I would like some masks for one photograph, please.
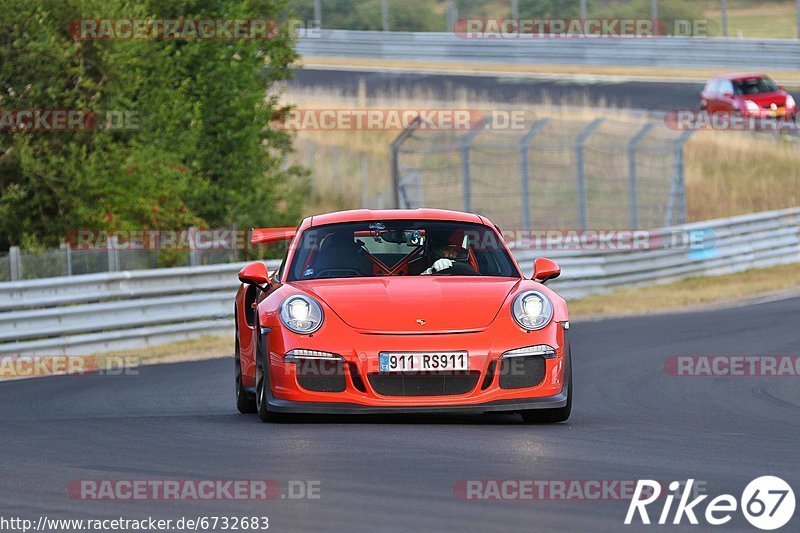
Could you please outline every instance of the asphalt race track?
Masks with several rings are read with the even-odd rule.
[[[797,377],[749,378],[674,377],[665,372],[663,364],[670,355],[770,354],[797,355],[800,349],[799,298],[723,310],[575,323],[572,329],[576,394],[571,421],[553,426],[525,426],[515,415],[367,417],[303,417],[287,423],[261,424],[254,415],[238,415],[233,402],[232,359],[143,367],[136,376],[74,376],[1,383],[0,388],[0,448],[5,458],[0,464],[0,502],[21,517],[104,518],[170,518],[206,516],[269,516],[270,531],[621,531],[628,501],[463,501],[453,494],[458,480],[632,480],[650,478],[664,481],[702,479],[711,497],[727,492],[738,498],[749,481],[763,475],[779,475],[796,489],[800,484],[800,390]],[[320,481],[320,500],[229,501],[83,501],[67,497],[68,482],[81,479],[188,479],[272,479],[286,487],[289,480]],[[724,530],[755,531],[738,512]],[[639,524],[626,530],[664,530]],[[711,527],[684,525],[683,530],[707,530]],[[785,530],[796,530],[797,515]],[[650,513],[656,519],[660,506]]]
[[[546,96],[556,103],[563,102],[570,104],[588,102],[595,104],[603,102],[608,106],[630,108],[664,112],[679,109],[696,109],[699,105],[699,95],[705,83],[678,81],[612,81],[607,78],[590,76],[571,78],[567,77],[546,79],[507,76],[439,74],[420,72],[387,72],[302,69],[294,72],[294,78],[287,83],[289,87],[317,89],[353,96],[357,95],[359,83],[363,79],[368,94],[435,94],[447,100],[463,88],[491,101],[541,103]],[[798,87],[786,87],[797,96]]]

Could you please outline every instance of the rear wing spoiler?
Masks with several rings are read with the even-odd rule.
[[[251,240],[251,244],[260,244],[283,241],[292,240],[296,234],[298,228],[292,227],[279,227],[277,228],[256,228],[252,230]]]

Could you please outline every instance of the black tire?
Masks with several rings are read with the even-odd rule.
[[[269,410],[268,397],[267,392],[269,385],[267,381],[265,372],[261,363],[257,362],[256,369],[256,391],[255,395],[256,409],[259,419],[263,422],[271,422],[275,421],[277,417],[275,413]]]
[[[572,366],[571,351],[568,344],[568,357],[569,359],[567,369],[569,373],[569,377],[567,383],[568,390],[566,406],[552,409],[536,409],[521,411],[520,413],[525,423],[532,424],[552,424],[566,421],[570,417],[573,391]]]
[[[236,405],[239,412],[245,414],[251,414],[256,412],[256,399],[254,394],[243,386],[240,354],[239,350],[238,331],[235,343],[235,381]]]
[[[270,387],[268,374],[266,370],[267,360],[267,356],[261,353],[262,348],[262,344],[259,339],[256,345],[256,389],[255,393],[256,411],[259,418],[262,422],[275,422],[283,419],[279,414],[270,410],[268,400]]]

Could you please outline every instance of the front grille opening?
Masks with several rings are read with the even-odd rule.
[[[445,396],[466,394],[474,390],[480,378],[480,371],[455,371],[447,372],[371,373],[367,375],[372,388],[379,394],[386,396]]]
[[[491,385],[494,378],[496,365],[497,361],[491,361],[488,367],[484,380],[480,389],[484,390],[488,389]]]
[[[350,363],[348,366],[353,384],[356,389],[363,393],[366,393],[366,388],[358,370],[357,365]]]
[[[501,360],[499,379],[499,386],[503,389],[513,389],[535,387],[543,382],[545,375],[545,359],[540,356],[522,356],[518,357],[510,357]]]
[[[343,392],[346,388],[346,382],[344,366],[341,361],[332,361],[313,359],[298,359],[296,366],[297,380],[300,387],[309,391],[316,392]]]

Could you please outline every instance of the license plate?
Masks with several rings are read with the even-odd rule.
[[[469,357],[466,351],[459,352],[427,352],[413,353],[401,352],[397,353],[385,352],[379,354],[380,372],[409,372],[432,371],[464,371],[469,370]]]

